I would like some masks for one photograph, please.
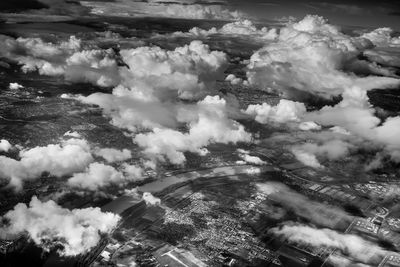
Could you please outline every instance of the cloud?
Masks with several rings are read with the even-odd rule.
[[[38,70],[40,74],[53,75],[58,75],[62,73],[63,69],[60,65],[65,58],[79,50],[81,46],[81,41],[73,36],[70,37],[68,41],[63,41],[58,44],[48,43],[39,38],[21,38],[14,39],[8,36],[0,35],[0,43],[4,44],[0,55],[15,61],[22,65],[22,69],[24,72]]]
[[[335,127],[331,127],[330,130],[334,133],[345,135],[351,135],[351,133],[345,129],[339,126],[333,126]]]
[[[220,29],[216,30],[214,27],[207,32],[202,32],[200,29],[196,28],[191,29],[189,32],[194,34],[198,32],[202,35],[208,35],[215,34],[228,35],[240,37],[252,37],[256,39],[263,40],[275,40],[278,36],[277,29],[273,28],[269,30],[265,27],[258,29],[253,23],[253,22],[247,19],[243,19],[245,20],[240,20],[233,22],[228,23],[223,25]]]
[[[109,163],[121,161],[124,161],[131,158],[132,156],[131,151],[127,149],[119,150],[112,148],[101,148],[103,149],[98,149],[94,151],[94,154],[103,158]]]
[[[155,157],[161,160],[165,160],[165,156],[172,164],[183,164],[186,159],[183,152],[188,151],[202,155],[207,154],[207,150],[201,149],[201,147],[195,145],[192,141],[190,135],[182,133],[178,131],[170,129],[163,129],[155,128],[151,133],[145,134],[138,134],[134,139],[136,143],[144,149],[144,153],[151,157]]]
[[[74,131],[66,131],[68,132],[64,133],[64,136],[76,138],[78,139],[82,137],[81,136],[78,132]]]
[[[251,36],[266,40],[273,40],[278,37],[277,30],[278,29],[272,28],[269,30],[265,27],[259,29],[254,25],[252,21],[245,19],[243,20],[236,21],[234,22],[228,23],[222,26],[218,31],[219,34],[221,34],[239,36]]]
[[[379,126],[375,128],[375,132],[377,140],[385,145],[386,150],[388,151],[391,156],[392,160],[396,162],[400,162],[400,141],[397,137],[400,132],[400,117],[399,116],[393,117],[388,118]]]
[[[17,90],[25,87],[23,87],[23,86],[17,83],[9,83],[9,89],[13,90]]]
[[[268,103],[256,104],[249,105],[246,110],[242,110],[242,112],[254,118],[257,122],[264,124],[273,123],[298,123],[298,128],[304,131],[317,130],[321,130],[321,126],[316,123],[312,121],[301,121],[306,113],[307,115],[307,110],[305,104],[300,102],[293,101],[285,99],[281,99],[276,106],[272,106]]]
[[[119,78],[118,66],[113,49],[104,50],[94,49],[92,50],[85,50],[76,52],[66,59],[65,73],[64,74],[66,80],[76,82],[88,82],[103,87],[110,87],[119,84],[120,76]]]
[[[79,1],[57,0],[36,0],[39,2],[43,4],[48,8],[44,9],[30,11],[37,14],[42,14],[47,15],[51,14],[62,15],[72,15],[79,16],[86,15],[89,11],[89,10],[81,5]]]
[[[161,200],[159,198],[155,197],[150,193],[148,192],[144,192],[142,196],[142,199],[145,201],[146,205],[154,206],[155,205],[159,205],[161,204]]]
[[[74,256],[88,252],[92,248],[97,245],[101,238],[100,234],[110,233],[116,227],[119,220],[119,216],[111,213],[102,213],[99,208],[89,208],[68,210],[59,206],[53,201],[42,202],[34,196],[28,205],[21,203],[17,204],[14,208],[6,213],[1,219],[7,223],[0,226],[0,237],[5,238],[12,237],[26,232],[30,238],[39,246],[46,250],[63,247],[57,252],[64,256]]]
[[[364,131],[372,128],[379,124],[379,119],[374,116],[374,111],[368,101],[368,97],[366,91],[358,87],[354,87],[352,88],[348,88],[342,95],[343,100],[335,106],[325,106],[317,111],[308,113],[305,117],[310,118],[319,117],[319,121],[324,121],[325,125],[330,123],[331,125],[340,126],[357,134],[364,135]]]
[[[209,19],[226,20],[230,20],[237,19],[242,15],[237,11],[230,11],[222,6],[214,5],[209,6],[201,5],[177,5],[173,4],[171,5],[165,5],[165,13],[160,13],[164,15],[162,16],[171,17],[185,18],[196,19]]]
[[[344,141],[336,139],[337,140],[332,140],[326,141],[321,144],[310,143],[306,143],[301,145],[297,145],[293,147],[294,155],[302,162],[306,165],[314,167],[320,167],[317,162],[315,156],[317,156],[331,160],[341,159],[345,157],[350,154],[350,150],[355,148],[353,144]],[[305,156],[305,154],[309,156]]]
[[[329,229],[318,229],[313,227],[297,224],[287,224],[276,228],[272,228],[270,232],[287,240],[290,242],[309,245],[316,248],[325,247],[336,249],[356,260],[364,263],[377,265],[387,252],[380,247],[369,241],[365,240],[358,236],[349,234],[342,234]]]
[[[127,180],[132,181],[142,180],[146,177],[144,176],[143,175],[143,170],[141,167],[134,165],[130,165],[126,163],[122,165],[123,169],[123,171],[127,179]]]
[[[86,82],[103,87],[116,86],[120,79],[118,69],[118,64],[116,60],[116,55],[112,49],[104,50],[98,49],[84,50],[81,40],[76,38],[75,36],[71,36],[67,41],[60,41],[56,43],[45,42],[39,38],[19,38],[15,39],[5,36],[0,36],[0,43],[4,44],[4,48],[0,54],[5,57],[20,64],[23,71],[26,72],[38,71],[40,75],[59,76],[63,76],[67,81],[78,82]]]
[[[72,187],[80,188],[94,191],[107,186],[114,185],[120,185],[126,182],[126,180],[123,174],[115,169],[114,167],[95,162],[89,165],[84,172],[79,173],[75,173],[72,177],[68,179],[68,185]]]
[[[112,95],[99,93],[78,99],[84,103],[95,104],[103,108],[105,114],[112,118],[111,123],[116,126],[127,129],[134,132],[141,129],[164,128],[162,127],[174,128],[178,125],[177,114],[179,107],[184,105],[176,102],[180,99],[198,99],[203,97],[208,93],[213,92],[216,86],[216,80],[223,77],[227,64],[227,58],[224,53],[216,51],[210,51],[209,47],[198,41],[193,41],[188,45],[179,47],[172,51],[164,50],[158,47],[141,47],[136,49],[122,50],[121,55],[123,59],[128,65],[130,69],[121,69],[120,74],[122,78],[121,84],[113,90]]]
[[[140,88],[134,87],[129,89],[120,86],[113,89],[112,94],[99,93],[95,93],[86,97],[78,97],[76,99],[84,103],[97,105],[102,108],[105,115],[111,118],[111,124],[118,127],[134,132],[145,129],[152,129],[156,127],[173,127],[177,126],[176,113],[176,106],[170,102],[164,103],[157,100],[151,101],[139,99],[144,94],[150,94],[151,98],[151,91],[146,92],[145,88]]]
[[[123,61],[129,65],[130,69],[124,76],[124,85],[131,85],[136,80],[140,80],[146,85],[151,85],[152,88],[143,88],[150,92],[141,92],[147,94],[151,93],[159,99],[163,98],[163,94],[171,96],[175,98],[177,96],[182,99],[190,99],[200,97],[214,88],[216,79],[222,78],[227,65],[227,57],[225,53],[218,51],[210,51],[208,46],[199,41],[193,41],[188,45],[178,47],[172,51],[164,50],[158,47],[141,47],[134,49],[120,51]]]
[[[123,0],[118,0],[113,2],[89,1],[81,1],[82,5],[91,9],[91,13],[96,15],[103,16],[103,15],[107,16],[111,15],[122,17],[164,17],[175,18],[196,19],[219,20],[232,20],[237,19],[243,16],[240,12],[228,10],[225,6],[213,4],[213,5],[190,3],[165,3],[156,1],[146,2]]]
[[[224,71],[228,65],[226,53],[216,51],[210,51],[209,47],[198,41],[194,41],[187,45],[179,47],[172,51],[165,50],[158,47],[142,47],[120,51],[121,60],[125,62],[127,67],[119,67],[113,51],[96,49],[84,50],[80,41],[72,36],[68,41],[55,44],[51,43],[46,43],[37,38],[17,39],[5,39],[4,43],[10,43],[5,53],[9,57],[16,56],[16,60],[23,65],[22,69],[26,71],[38,70],[40,74],[51,75],[63,75],[65,79],[74,82],[89,82],[99,86],[116,86],[111,94],[96,93],[87,97],[81,97],[75,98],[87,104],[95,104],[103,108],[105,114],[111,117],[111,123],[119,127],[134,132],[145,129],[152,130],[152,133],[138,135],[135,139],[145,150],[145,154],[153,154],[154,150],[153,140],[163,147],[157,150],[162,154],[155,157],[162,158],[164,154],[173,155],[180,155],[174,160],[175,164],[184,162],[183,151],[190,151],[203,154],[202,148],[210,143],[219,142],[227,143],[250,140],[250,135],[246,133],[243,126],[228,118],[223,107],[219,112],[216,121],[197,105],[180,103],[180,99],[190,100],[202,98],[216,89],[216,81],[224,76]],[[177,118],[192,106],[201,114],[191,114],[192,118]],[[117,154],[111,151],[98,151],[103,155],[108,154],[106,160],[110,162],[116,160]],[[199,135],[209,126],[215,126],[215,130],[204,137]],[[189,126],[189,132],[184,134],[175,130],[176,126]],[[166,134],[176,141],[168,144],[162,140]],[[17,54],[18,49],[23,49],[23,55]],[[226,129],[228,136],[222,134]]]
[[[216,80],[224,77],[224,71],[227,66],[227,58],[225,53],[217,51],[210,51],[209,47],[198,41],[193,41],[188,45],[179,47],[172,51],[165,50],[158,47],[143,47],[127,50],[123,50],[119,53],[130,68],[120,69],[121,84],[114,88],[111,95],[98,93],[85,97],[76,98],[85,103],[98,105],[103,109],[105,114],[111,117],[111,124],[135,133],[141,130],[151,130],[136,135],[133,140],[144,149],[144,153],[152,159],[167,160],[175,164],[181,164],[185,162],[184,152],[188,151],[202,155],[208,152],[204,147],[212,143],[228,143],[247,142],[251,140],[251,135],[247,133],[242,125],[230,118],[233,113],[238,113],[235,102],[231,97],[227,97],[228,101],[217,96],[206,96],[210,93],[213,94],[216,87]],[[194,104],[180,101],[203,99]],[[181,131],[175,130],[179,127],[185,130]]]
[[[259,191],[267,195],[271,199],[277,202],[288,210],[293,210],[297,215],[310,220],[314,224],[320,225],[326,227],[333,228],[338,227],[338,223],[341,222],[349,223],[352,221],[353,217],[341,209],[333,206],[312,200],[301,194],[291,189],[282,183],[274,182],[268,182],[264,183],[258,183],[257,187]]]
[[[299,125],[299,129],[304,131],[317,130],[321,130],[321,126],[312,121],[307,121],[305,122],[301,122]]]
[[[233,74],[229,74],[225,79],[225,81],[227,81],[231,83],[233,85],[237,85],[242,83],[244,81],[240,78],[238,78]]]
[[[239,149],[238,148],[239,157],[246,163],[248,163],[258,165],[263,165],[267,163],[259,158],[260,157],[249,155],[250,152],[245,150]]]
[[[369,102],[367,91],[380,82],[380,78],[372,76],[360,78],[352,74],[354,79],[362,79],[348,84],[359,84],[348,87],[346,83],[341,84],[341,92],[336,92],[342,97],[342,101],[333,106],[329,105],[314,111],[307,111],[304,104],[283,99],[277,106],[272,106],[266,103],[255,105],[251,105],[243,112],[249,115],[259,122],[272,124],[276,122],[286,123],[290,126],[296,126],[302,130],[317,130],[312,133],[297,134],[295,139],[299,142],[307,142],[301,145],[292,145],[290,149],[297,159],[306,165],[316,168],[323,168],[320,159],[337,160],[345,159],[348,155],[356,153],[360,147],[371,151],[378,151],[377,157],[371,160],[367,167],[370,171],[373,166],[377,167],[381,166],[381,161],[387,154],[395,162],[400,162],[400,142],[394,137],[400,133],[400,121],[399,117],[382,118],[375,115],[375,110]],[[290,25],[281,30],[280,38],[285,35],[299,37],[299,43],[289,49],[288,53],[305,49],[313,53],[308,57],[316,56],[315,53],[324,60],[328,57],[324,54],[319,54],[319,47],[315,52],[312,44],[328,38],[339,38],[333,50],[343,52],[344,57],[350,56],[346,54],[353,49],[359,51],[353,39],[338,32],[336,28],[328,24],[320,18],[309,16],[296,24]],[[319,82],[325,82],[324,76],[319,77],[321,68],[320,64],[326,64],[322,61],[313,66],[298,65],[299,70],[309,72],[301,74],[301,79],[309,77],[319,79],[311,82],[303,80],[304,90],[318,95],[328,93],[333,93],[332,88],[321,91],[315,92],[312,86],[319,84],[317,90],[321,89]],[[287,69],[279,71],[279,75],[285,73],[282,77],[282,81],[286,82],[287,75],[286,70],[296,70],[294,62],[290,62]],[[265,58],[271,59],[270,47],[273,54],[282,47],[276,47],[272,49],[270,44],[265,47]],[[305,60],[304,54],[299,54],[293,59],[308,63],[314,59]],[[321,34],[320,39],[309,42],[309,33],[317,32],[312,38]],[[335,134],[329,135],[325,127],[331,127]],[[392,86],[398,84],[398,79],[387,78],[391,80]],[[335,75],[347,75],[337,68]],[[270,78],[275,76],[262,73],[262,78]],[[269,68],[275,63],[271,62],[264,67]],[[344,82],[341,78],[337,76],[336,81]],[[371,84],[365,84],[370,78]],[[276,79],[270,85],[276,85]],[[326,43],[320,47],[326,48]],[[390,70],[386,75],[392,75]],[[327,139],[328,134],[332,140]],[[331,60],[337,60],[336,56]],[[334,62],[326,62],[334,65]],[[342,59],[338,62],[342,63]]]
[[[63,75],[65,79],[74,82],[89,82],[102,87],[115,86],[111,94],[97,93],[87,96],[71,96],[75,99],[87,104],[94,104],[100,106],[106,115],[110,117],[113,125],[136,133],[143,130],[150,131],[135,136],[134,141],[144,148],[144,153],[153,159],[168,159],[179,165],[185,161],[184,152],[189,151],[204,155],[207,151],[204,147],[211,143],[236,143],[242,141],[248,142],[251,138],[242,125],[230,118],[233,113],[240,114],[233,107],[237,101],[230,97],[226,98],[233,103],[231,108],[224,99],[207,96],[216,94],[216,82],[225,76],[224,72],[228,65],[228,60],[225,53],[218,51],[211,51],[208,46],[199,41],[193,41],[189,44],[170,51],[154,46],[120,50],[120,59],[126,66],[118,66],[117,57],[112,50],[91,49],[87,51],[80,40],[72,37],[67,41],[55,43],[47,43],[38,38],[15,39],[4,37],[5,49],[2,53],[9,58],[13,58],[21,64],[24,71],[38,70],[42,75]],[[117,151],[97,151],[109,162],[127,157],[127,155],[116,155]],[[190,101],[204,99],[196,104],[182,101],[186,99]],[[188,130],[184,132],[176,130],[178,128]],[[211,107],[211,112],[205,109]],[[166,137],[171,138],[168,143]]]
[[[171,1],[167,0],[147,0],[147,2],[152,3],[156,3],[173,4],[171,3],[185,5],[197,4],[210,5],[208,4],[215,5],[226,5],[229,3],[225,0],[173,0]]]
[[[310,167],[317,168],[324,168],[320,163],[315,154],[313,154],[302,149],[300,149],[296,147],[291,150],[296,159],[305,165]]]
[[[177,37],[190,37],[205,38],[211,35],[219,33],[217,29],[214,27],[213,27],[208,30],[203,29],[198,27],[194,27],[187,32],[180,32],[182,31],[175,32],[169,35],[168,34],[160,35],[156,35],[156,37],[164,37],[168,38]]]
[[[174,103],[178,98],[185,99],[195,99],[203,97],[209,92],[213,91],[216,85],[216,80],[223,77],[223,73],[227,65],[227,58],[224,53],[216,51],[210,51],[208,46],[198,41],[193,41],[188,45],[177,48],[173,51],[164,50],[158,47],[143,47],[121,51],[122,58],[128,65],[130,69],[121,69],[120,74],[122,78],[121,84],[114,89],[112,95],[99,93],[78,99],[86,103],[98,105],[103,108],[105,113],[112,117],[112,123],[119,127],[135,131],[137,127],[141,128],[168,127],[175,127],[177,123],[176,118],[176,107]]]
[[[16,160],[5,156],[0,156],[0,178],[7,179],[11,185],[19,189],[22,185],[23,180],[38,178],[45,172],[47,172],[53,176],[60,177],[84,170],[88,164],[93,161],[88,143],[84,140],[78,139],[69,139],[61,142],[61,144],[52,144],[42,147],[39,146],[29,149],[20,150],[19,155],[20,159]]]
[[[359,151],[367,151],[363,156],[371,157],[367,161],[366,170],[382,167],[382,160],[390,158],[395,163],[400,162],[400,143],[396,137],[400,132],[400,116],[389,117],[379,116],[371,105],[366,91],[358,87],[344,88],[341,101],[335,105],[328,105],[317,110],[307,111],[304,104],[287,100],[285,100],[280,116],[276,111],[282,103],[275,106],[271,106],[265,103],[261,105],[250,105],[245,112],[261,123],[273,123],[279,121],[285,123],[293,130],[299,129],[305,132],[296,132],[295,136],[281,133],[270,140],[284,140],[297,160],[308,166],[316,168],[324,168],[319,160],[348,160],[350,155],[356,156]],[[298,109],[294,108],[298,104]],[[375,158],[371,158],[375,154]]]
[[[251,38],[258,42],[267,41],[271,41],[275,40],[278,36],[278,30],[275,28],[268,29],[267,27],[260,28],[259,30],[253,22],[247,19],[241,19],[234,22],[230,22],[224,25],[218,29],[213,27],[208,30],[203,29],[198,27],[194,27],[187,32],[175,32],[171,34],[162,34],[164,35],[157,34],[153,37],[160,38],[188,37],[199,38],[206,38],[212,36],[219,35],[231,37],[246,38]]]
[[[332,253],[334,254],[330,254],[326,261],[330,263],[334,266],[341,267],[372,267],[369,264],[357,263],[343,256]]]
[[[364,8],[357,5],[343,4],[335,4],[324,2],[320,2],[322,3],[313,3],[320,6],[324,8],[327,8],[332,11],[335,12],[347,13],[351,15],[364,15],[369,13],[370,12],[369,10]]]
[[[13,146],[9,143],[10,142],[4,139],[1,139],[0,142],[0,152],[8,152],[12,147]]]
[[[307,113],[305,116],[307,119],[312,120],[322,125],[329,126],[338,126],[361,138],[372,142],[381,147],[386,151],[396,163],[400,161],[400,142],[395,136],[400,133],[400,117],[390,117],[385,120],[382,120],[374,115],[375,111],[368,102],[368,97],[365,91],[359,88],[355,87],[347,90],[342,96],[343,100],[335,106],[324,106],[321,110]],[[343,153],[352,146],[341,142],[340,148]]]
[[[366,57],[372,61],[385,65],[385,66],[400,67],[400,53],[394,49],[382,48],[376,48],[372,50],[367,50],[363,53]]]
[[[36,0],[3,0],[0,5],[1,10],[4,12],[15,12],[33,9],[36,9],[47,8],[47,6],[43,4]]]
[[[348,65],[358,61],[357,55],[364,50],[372,47],[371,42],[365,38],[351,37],[342,33],[334,26],[329,24],[322,17],[307,15],[304,19],[296,23],[291,23],[281,29],[276,42],[270,42],[251,56],[248,66],[247,76],[250,84],[259,88],[279,91],[289,96],[293,96],[299,90],[328,98],[332,96],[339,95],[347,88],[356,86],[368,90],[378,88],[391,88],[396,87],[400,84],[399,80],[394,78],[373,76],[359,77],[352,73],[342,71]]]
[[[306,114],[306,108],[304,104],[299,102],[296,102],[284,99],[281,99],[279,103],[275,106],[272,106],[266,103],[253,105],[248,106],[244,113],[254,117],[257,122],[265,124],[269,122],[273,122],[282,123],[294,121],[299,121],[305,112]]]
[[[74,173],[67,181],[68,186],[81,189],[95,191],[111,186],[115,186],[120,187],[125,186],[129,182],[138,181],[142,180],[146,178],[143,174],[143,170],[141,167],[134,165],[130,165],[126,163],[122,164],[120,170],[118,170],[114,167],[97,162],[93,162],[82,172]]]
[[[167,158],[172,164],[181,164],[185,162],[185,157],[183,152],[188,151],[201,155],[205,155],[208,151],[204,147],[212,143],[225,143],[223,144],[242,142],[249,142],[251,139],[251,134],[247,133],[242,125],[235,121],[228,118],[226,110],[227,105],[226,101],[218,96],[208,96],[203,100],[198,102],[196,107],[189,109],[184,109],[180,116],[180,122],[188,122],[188,133],[183,133],[175,130],[155,128],[151,133],[145,134],[138,134],[134,139],[137,144],[142,147],[147,155],[161,159]]]
[[[383,28],[379,28],[367,33],[362,34],[361,37],[369,40],[375,45],[379,47],[399,47],[400,45],[400,37],[392,37],[392,36],[394,32],[391,28],[385,27]]]
[[[337,160],[344,161],[352,159],[356,160],[356,155],[361,151],[365,152],[362,157],[369,157],[366,168],[370,171],[372,167],[382,167],[382,160],[390,158],[393,162],[399,162],[400,158],[400,144],[396,137],[400,132],[400,116],[383,118],[375,114],[375,110],[369,102],[368,96],[366,91],[360,88],[355,87],[346,89],[342,95],[342,101],[335,105],[331,105],[325,106],[318,110],[308,111],[304,110],[284,123],[293,130],[300,129],[302,132],[297,131],[295,136],[291,134],[280,133],[270,138],[271,142],[280,141],[284,141],[286,145],[296,158],[305,165],[316,168],[324,168],[319,160]],[[266,114],[263,119],[258,118],[258,121],[264,121],[267,123],[273,123],[270,110],[272,107],[264,103],[264,107],[265,112],[258,112],[259,115]],[[255,105],[261,110],[262,105]]]

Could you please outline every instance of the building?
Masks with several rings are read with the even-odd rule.
[[[400,267],[400,254],[393,253],[386,256],[385,257],[382,261],[378,266],[379,267]]]

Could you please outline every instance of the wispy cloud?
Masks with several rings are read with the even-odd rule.
[[[370,10],[360,6],[352,4],[339,4],[324,2],[312,2],[310,3],[306,3],[305,6],[316,10],[320,10],[329,9],[330,11],[337,12],[344,12],[348,14],[356,15],[367,14],[365,13],[370,13]]]
[[[82,5],[91,9],[91,14],[102,15],[115,15],[128,17],[135,16],[166,17],[177,18],[198,19],[233,20],[242,16],[239,12],[230,10],[226,7],[225,2],[217,1],[190,1],[186,2],[180,1],[151,1],[143,2],[123,0],[117,0],[114,2],[92,1],[81,1]]]

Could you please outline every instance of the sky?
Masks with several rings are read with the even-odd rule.
[[[256,17],[261,18],[272,18],[286,16],[293,16],[297,18],[301,18],[308,14],[317,14],[325,17],[335,24],[342,25],[368,27],[382,27],[386,26],[400,31],[400,9],[397,1],[393,0],[373,1],[351,0],[346,1],[342,0],[311,1],[307,0],[279,0],[229,0],[229,4],[236,8]]]
[[[232,11],[236,10],[244,13],[246,17],[259,20],[269,20],[292,16],[298,19],[302,18],[308,14],[315,14],[323,16],[328,19],[334,24],[344,26],[356,26],[373,28],[382,27],[390,27],[396,30],[400,30],[399,22],[400,14],[400,9],[396,0],[367,1],[357,0],[343,1],[345,0],[329,0],[323,1],[301,0],[194,0],[149,0],[145,1],[133,0],[101,0],[97,1],[93,0],[84,1],[50,0],[2,0],[0,4],[0,10],[15,12],[32,8],[42,8],[47,5],[49,9],[43,9],[40,11],[48,14],[67,15],[72,15],[76,16],[86,14],[88,9],[79,5],[79,3],[96,3],[104,7],[113,6],[114,8],[110,14],[115,14],[115,7],[125,11],[130,9],[139,13],[143,13],[149,16],[158,16],[160,12],[163,12],[165,6],[177,4],[184,6],[195,4],[203,5],[203,7],[221,5],[224,9],[228,9]],[[156,10],[156,15],[152,10]],[[157,6],[162,8],[157,9]]]

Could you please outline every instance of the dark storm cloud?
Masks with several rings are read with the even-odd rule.
[[[39,9],[48,8],[48,6],[38,1],[34,0],[2,0],[0,3],[0,9],[4,12],[15,12],[27,10],[32,9]]]
[[[173,4],[190,5],[194,4],[205,5],[227,5],[227,2],[224,0],[186,0],[188,1],[183,0],[179,1],[179,0],[155,0],[148,0],[143,2],[147,2],[150,3],[169,4]]]
[[[0,8],[1,12],[27,12],[36,14],[55,15],[80,15],[88,13],[88,9],[82,6],[79,1],[69,0],[1,0],[0,4]]]
[[[52,14],[63,15],[82,15],[87,13],[88,9],[82,6],[79,2],[80,1],[66,0],[37,0],[44,4],[48,6],[48,10],[45,10],[48,12]]]

